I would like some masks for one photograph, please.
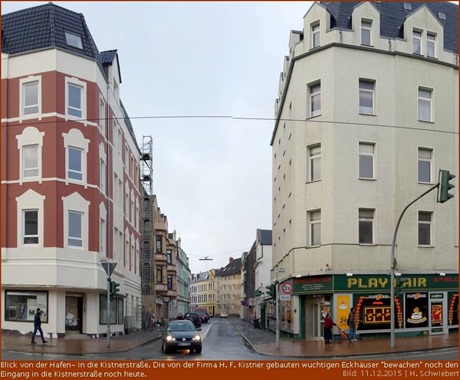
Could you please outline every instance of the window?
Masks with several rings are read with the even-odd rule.
[[[39,147],[38,143],[33,145],[23,146],[22,151],[22,158],[23,178],[38,177],[39,175]]]
[[[359,244],[373,244],[373,231],[374,213],[374,209],[359,209]]]
[[[157,265],[156,268],[156,282],[158,283],[162,283],[163,281],[163,266],[159,265]]]
[[[439,19],[443,21],[446,21],[446,14],[442,12],[438,12]]]
[[[167,264],[170,265],[172,264],[172,250],[168,249],[167,252]]]
[[[100,191],[103,193],[105,193],[105,182],[106,171],[105,166],[105,162],[101,157],[100,162]]]
[[[321,179],[321,145],[317,145],[308,148],[309,154],[309,181],[316,181]]]
[[[23,230],[23,244],[27,245],[28,244],[39,244],[38,223],[38,210],[23,210],[23,219],[24,223]]]
[[[414,30],[413,33],[413,53],[416,54],[421,54],[421,39],[422,33],[419,31]]]
[[[412,11],[412,6],[411,4],[406,2],[405,4],[404,2],[404,9],[407,11]]]
[[[374,92],[375,82],[373,81],[364,80],[360,79],[359,82],[359,113],[363,114],[374,115]]]
[[[432,90],[419,87],[418,92],[418,120],[421,121],[431,122],[432,120],[431,116],[432,102]]]
[[[5,321],[29,322],[29,323],[34,321],[34,316],[36,312],[36,308],[40,308],[43,312],[41,319],[44,324],[48,322],[48,292],[22,291],[11,291],[5,290]]]
[[[67,45],[81,49],[83,49],[82,41],[80,36],[67,32],[65,32],[66,42]]]
[[[25,83],[21,86],[23,86],[23,115],[35,114],[39,113],[39,84],[38,80],[33,82]]]
[[[74,247],[82,247],[83,245],[82,225],[83,217],[82,219],[83,214],[79,212],[69,211],[68,214],[68,245]]]
[[[162,237],[161,235],[157,235],[156,238],[156,253],[161,253],[162,251]]]
[[[99,297],[99,324],[103,325],[107,323],[107,296],[100,294]],[[117,315],[120,311],[117,312],[117,307],[123,309],[123,299],[118,299],[115,301],[122,301],[120,302],[110,302],[110,317],[109,315],[111,325],[117,325]],[[121,313],[124,311],[122,309]]]
[[[422,148],[418,148],[418,182],[425,183],[431,183],[431,167],[432,153],[432,149]]]
[[[106,225],[105,220],[101,218],[100,221],[100,238],[99,236],[100,244],[100,253],[104,254],[105,256],[106,234]]]
[[[359,178],[364,179],[374,179],[374,158],[375,144],[369,143],[359,143]]]
[[[320,83],[317,84],[309,86],[310,96],[310,116],[313,117],[321,115],[321,87]]]
[[[173,288],[173,280],[172,275],[167,275],[167,288],[168,290],[172,290]]]
[[[99,123],[98,123],[101,133],[105,136],[106,130],[105,132],[106,124],[105,105],[105,104],[102,98],[100,98],[99,107]]]
[[[72,84],[68,84],[68,96],[67,111],[68,115],[74,116],[80,118],[82,117],[82,87]]]
[[[362,20],[361,23],[361,44],[364,45],[370,46],[371,45],[372,37],[372,22],[370,21]]]
[[[308,212],[309,220],[309,238],[310,238],[309,242],[309,246],[317,246],[321,245],[321,212],[319,209],[318,211],[314,211]]]
[[[434,58],[435,56],[435,35],[431,33],[428,33],[427,36],[427,56],[430,57]]]
[[[74,147],[68,147],[68,167],[67,178],[82,181],[83,177],[82,172],[82,150]]]
[[[419,211],[418,216],[418,245],[429,246],[431,245],[431,230],[432,212]]]
[[[311,26],[311,48],[316,48],[320,46],[320,24],[318,23],[316,24]]]

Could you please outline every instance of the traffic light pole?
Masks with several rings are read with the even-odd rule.
[[[276,318],[276,347],[278,351],[279,349],[280,329],[279,310],[279,284],[278,280],[276,280],[275,285],[275,298]],[[277,278],[278,276],[278,271],[277,273]]]
[[[107,277],[107,347],[110,348],[110,334],[111,336],[110,327],[110,305],[111,279],[110,277]]]
[[[397,264],[395,252],[396,239],[398,230],[403,216],[409,207],[417,201],[432,191],[440,186],[440,182],[435,185],[407,205],[402,212],[397,222],[394,232],[392,241],[391,256],[390,286],[390,301],[391,305],[390,326],[390,347],[393,348],[395,347],[395,289],[394,283],[395,279],[395,272]]]

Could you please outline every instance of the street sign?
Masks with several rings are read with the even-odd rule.
[[[261,296],[262,294],[263,293],[259,290],[257,290],[254,292],[254,296],[257,297]]]
[[[286,282],[281,285],[281,292],[284,294],[290,295],[292,293],[293,289],[293,285],[290,282]]]
[[[282,294],[281,293],[279,297],[280,301],[289,301],[291,299],[291,295]]]
[[[117,264],[118,263],[114,263],[106,261],[107,262],[102,262],[101,264],[103,267],[108,277],[110,277],[112,274]]]

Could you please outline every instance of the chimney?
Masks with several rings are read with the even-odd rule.
[[[233,259],[231,256],[229,259],[229,263],[230,263],[234,260]]]

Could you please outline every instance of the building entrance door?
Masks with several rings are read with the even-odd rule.
[[[83,295],[66,295],[65,322],[65,327],[66,333],[82,333],[83,299]]]
[[[443,334],[447,333],[447,307],[445,295],[446,294],[438,292],[436,293],[429,293],[429,331],[430,335],[436,335]]]
[[[321,298],[313,298],[305,297],[305,306],[304,310],[305,320],[305,339],[318,338],[322,336],[322,331],[321,324],[322,326],[321,315]]]

